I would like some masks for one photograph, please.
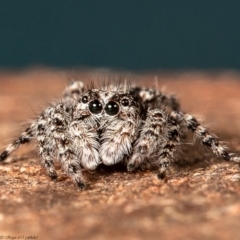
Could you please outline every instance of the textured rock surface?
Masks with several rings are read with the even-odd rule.
[[[183,152],[179,157],[179,162],[172,166],[167,183],[158,180],[155,173],[150,171],[139,171],[132,173],[128,173],[122,169],[114,168],[102,168],[94,172],[86,172],[85,175],[90,185],[86,191],[78,191],[69,178],[60,171],[60,179],[56,182],[51,182],[40,165],[34,150],[34,145],[27,145],[20,148],[10,159],[11,163],[0,164],[0,235],[1,239],[8,239],[8,236],[23,239],[30,237],[34,239],[152,239],[229,239],[239,237],[240,213],[240,173],[239,166],[222,161],[200,148],[187,145],[183,147]],[[157,75],[159,87],[165,86],[166,90],[176,93],[180,98],[183,109],[205,119],[205,123],[213,129],[221,139],[228,142],[230,147],[240,153],[240,74],[231,72],[215,73],[190,72],[184,73],[159,73],[154,74],[122,74],[122,79],[126,77],[140,85],[152,86]],[[21,124],[37,114],[48,102],[59,97],[69,79],[96,80],[117,75],[110,73],[88,72],[41,71],[33,70],[28,72],[0,73],[0,145],[1,149],[25,128]]]

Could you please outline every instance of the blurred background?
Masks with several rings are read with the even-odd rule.
[[[108,0],[96,1],[70,0],[66,1],[44,0],[21,1],[17,0],[0,0],[0,69],[18,69],[38,66],[62,68],[76,68],[80,67],[101,68],[108,68],[126,70],[131,70],[182,69],[186,70],[197,69],[240,69],[240,33],[239,29],[240,23],[240,2],[236,0],[160,0],[145,1],[141,0],[120,0],[112,1]]]
[[[209,127],[236,152],[240,153],[240,1],[232,0],[74,0],[0,0],[0,152],[26,127],[25,120],[36,119],[42,110],[59,99],[64,88],[72,79],[95,82],[97,87],[106,80],[128,79],[130,83],[146,87],[156,87],[168,93],[175,93],[180,100],[182,109],[201,120],[205,120],[203,124]],[[13,237],[47,239],[128,239],[175,239],[179,240],[192,239],[236,239],[239,234],[240,204],[240,176],[239,169],[236,165],[219,161],[210,154],[191,146],[187,141],[187,145],[180,143],[188,151],[183,151],[176,157],[180,160],[170,171],[168,183],[158,181],[154,172],[139,171],[131,174],[124,172],[95,172],[84,175],[89,183],[89,189],[79,193],[73,186],[71,180],[59,172],[59,182],[50,182],[40,165],[32,146],[25,145],[12,155],[13,162],[9,165],[0,164],[0,232],[4,239]]]

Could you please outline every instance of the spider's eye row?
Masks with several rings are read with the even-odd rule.
[[[127,99],[122,99],[121,102],[122,106],[126,107],[129,106],[129,100]]]
[[[83,96],[82,98],[82,102],[85,103],[89,102],[88,101],[88,97],[87,96]]]
[[[112,101],[110,101],[106,104],[105,109],[105,111],[108,115],[113,116],[118,114],[119,110],[119,106],[116,102]]]
[[[98,100],[96,99],[92,101],[89,103],[89,108],[90,112],[94,113],[92,114],[97,114],[101,113],[103,108],[101,102]]]

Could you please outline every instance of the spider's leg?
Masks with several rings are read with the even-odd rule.
[[[73,81],[66,87],[62,94],[62,100],[61,100],[65,107],[67,112],[71,115],[72,115],[73,107],[77,102],[84,90],[84,86],[83,82],[79,81]]]
[[[36,138],[37,142],[39,156],[42,164],[45,168],[49,177],[53,180],[57,179],[57,174],[54,165],[54,155],[53,157],[55,147],[54,142],[51,135],[51,116],[53,115],[54,109],[53,107],[49,107],[43,112],[42,113],[37,122]]]
[[[156,152],[158,146],[163,142],[165,133],[165,127],[167,120],[166,115],[160,110],[148,110],[146,119],[140,131],[141,131],[139,136],[135,144],[133,149],[133,153],[127,165],[127,167],[128,171],[132,171],[135,169],[142,163],[146,160],[150,159],[151,155]]]
[[[50,131],[49,135],[51,139],[52,145],[52,152],[57,155],[57,158],[66,173],[76,184],[80,189],[84,189],[85,185],[83,178],[79,159],[76,153],[76,149],[74,149],[74,144],[73,139],[69,131],[69,127],[71,122],[71,118],[67,112],[64,104],[60,103],[51,109],[52,111],[50,115]]]
[[[6,147],[6,148],[0,155],[0,162],[3,161],[12,153],[23,144],[28,143],[34,138],[36,130],[36,122],[33,122],[21,135],[10,144]]]
[[[84,83],[81,81],[72,81],[64,90],[62,95],[63,97],[62,101],[63,101],[66,106],[69,106],[74,104],[84,91]]]
[[[170,114],[166,127],[167,132],[166,135],[166,139],[163,145],[159,150],[157,154],[158,158],[157,162],[159,163],[159,167],[158,178],[161,179],[165,178],[166,174],[166,170],[168,169],[170,163],[175,160],[176,153],[180,144],[180,135],[181,135],[179,123],[173,118],[172,118]]]
[[[138,87],[135,87],[131,88],[131,93],[135,100],[142,102],[144,108],[147,109],[153,109],[155,108],[162,109],[164,105],[166,107],[171,111],[179,111],[180,109],[180,104],[178,99],[172,94],[165,94],[165,93],[155,89],[142,88]]]
[[[33,122],[21,135],[10,144],[6,147],[6,148],[0,155],[0,162],[3,161],[8,158],[9,155],[13,153],[16,149],[20,147],[21,144],[29,143],[34,137],[35,139],[36,130],[37,132],[36,128],[39,123]],[[75,102],[79,95],[83,92],[84,88],[84,86],[83,82],[79,81],[75,81],[71,83],[65,88],[65,89],[63,93],[63,100],[65,104],[65,105],[70,106],[75,103]]]
[[[84,189],[85,187],[84,179],[83,178],[82,171],[78,157],[75,155],[74,150],[72,147],[71,140],[67,137],[65,133],[55,133],[54,136],[56,142],[57,152],[57,157],[61,164],[65,172],[73,181],[80,189]]]
[[[221,142],[203,126],[202,126],[194,116],[185,113],[179,112],[178,114],[177,111],[175,116],[179,119],[186,125],[187,129],[191,131],[194,135],[203,145],[204,146],[211,150],[214,154],[223,159],[227,161],[232,161],[238,163],[240,163],[240,157],[236,156],[233,156],[233,154],[229,152],[228,147]]]
[[[180,109],[180,103],[178,99],[177,99],[175,95],[170,94],[166,94],[162,92],[157,91],[157,93],[155,97],[152,102],[152,108],[159,108],[159,109],[163,108],[163,106],[167,108],[171,111],[179,111]]]
[[[159,109],[154,110],[148,110],[147,117],[145,122],[142,128],[139,139],[137,140],[133,150],[133,154],[130,160],[127,165],[128,171],[132,171],[136,168],[142,163],[147,160],[151,163],[155,165],[159,166],[158,178],[164,178],[169,165],[174,159],[177,148],[179,144],[180,136],[179,130],[179,126],[174,120],[170,118],[166,112]]]

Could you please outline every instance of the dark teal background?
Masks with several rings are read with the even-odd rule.
[[[228,0],[150,0],[146,1],[140,0],[86,0],[82,1],[60,0],[0,0],[0,68],[19,68],[40,65],[54,67],[103,67],[134,70],[169,69],[240,69],[240,0]]]

